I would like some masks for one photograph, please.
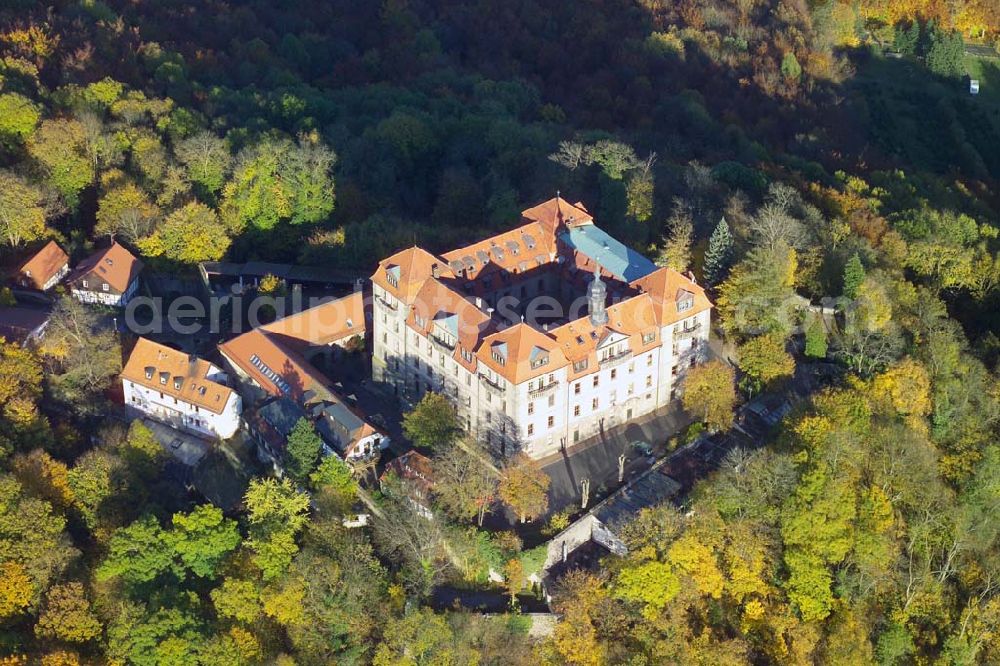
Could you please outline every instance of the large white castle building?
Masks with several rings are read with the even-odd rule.
[[[656,265],[598,228],[582,203],[572,204],[558,197],[522,212],[521,226],[466,247],[437,256],[415,246],[383,260],[373,276],[372,343],[374,380],[388,386],[406,402],[414,403],[430,390],[450,398],[466,430],[500,455],[523,451],[533,458],[544,457],[663,407],[675,398],[685,370],[705,357],[712,304],[692,278]]]

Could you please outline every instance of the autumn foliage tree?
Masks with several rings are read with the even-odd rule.
[[[544,513],[548,507],[547,493],[551,480],[537,465],[534,461],[523,454],[517,454],[503,468],[498,490],[499,497],[518,517],[522,523]]]
[[[728,428],[733,423],[733,411],[736,403],[735,388],[735,374],[732,368],[721,360],[713,360],[689,370],[683,384],[682,404],[687,412],[700,417],[713,430],[722,430]]]

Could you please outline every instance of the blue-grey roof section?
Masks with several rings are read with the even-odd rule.
[[[657,270],[655,264],[639,253],[627,247],[596,226],[589,224],[571,228],[559,234],[559,239],[570,247],[597,262],[606,270],[622,281],[631,282]]]
[[[273,427],[283,436],[287,437],[290,433],[299,419],[305,416],[305,412],[290,399],[283,397],[271,400],[258,409],[258,415]]]

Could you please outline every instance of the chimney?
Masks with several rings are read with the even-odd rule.
[[[698,284],[696,280],[695,276],[692,271],[688,271],[687,276],[690,281],[694,284]]]

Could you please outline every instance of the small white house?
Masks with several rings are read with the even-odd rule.
[[[113,243],[110,247],[92,255],[79,264],[74,270],[68,281],[72,295],[83,303],[97,303],[117,307],[124,307],[135,294],[138,288],[138,277],[143,267],[143,263],[121,245]]]
[[[126,408],[134,415],[142,415],[176,428],[204,437],[226,439],[235,434],[240,425],[242,402],[238,393],[225,385],[227,377],[221,369],[209,362],[140,337],[121,374]]]

